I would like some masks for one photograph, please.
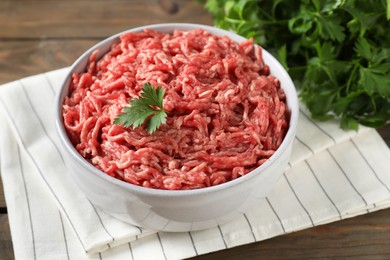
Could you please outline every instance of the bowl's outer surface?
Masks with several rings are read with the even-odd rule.
[[[62,105],[64,98],[68,93],[68,88],[72,73],[84,71],[89,57],[94,50],[99,49],[100,56],[106,53],[114,42],[118,41],[119,33],[97,44],[87,51],[73,64],[57,98],[56,110],[56,124],[61,143],[61,147],[65,162],[73,179],[91,202],[109,214],[128,223],[151,229],[169,231],[188,231],[209,228],[235,219],[253,204],[265,198],[282,175],[288,163],[296,130],[299,112],[297,94],[293,82],[282,66],[267,51],[263,49],[263,58],[265,62],[271,68],[271,73],[279,79],[287,97],[287,104],[290,114],[289,129],[285,138],[280,147],[270,159],[254,171],[233,181],[212,187],[197,190],[177,191],[170,191],[145,188],[129,184],[111,177],[100,171],[85,160],[81,156],[72,145],[63,126],[62,119]],[[246,39],[233,33],[209,26],[194,24],[159,24],[135,28],[129,31],[136,32],[147,28],[169,33],[175,29],[182,30],[189,30],[197,28],[201,28],[217,35],[225,35],[238,42]]]

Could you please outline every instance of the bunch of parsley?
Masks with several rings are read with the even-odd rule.
[[[390,0],[280,0],[202,0],[205,7],[214,17],[215,25],[221,28],[233,30],[245,37],[253,37],[255,42],[271,52],[285,67],[294,81],[299,91],[301,100],[309,109],[314,119],[323,120],[339,117],[341,129],[357,129],[359,124],[377,128],[390,123]]]

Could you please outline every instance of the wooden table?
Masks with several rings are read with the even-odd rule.
[[[155,23],[170,22],[190,22],[208,24],[213,24],[212,18],[196,0],[115,0],[111,1],[103,0],[69,0],[65,1],[47,0],[0,0],[0,84],[28,76],[68,66],[81,54],[91,46],[109,35],[137,26]],[[235,248],[197,257],[197,259],[257,259],[261,257],[265,259],[285,258],[348,258],[390,259],[390,209],[374,213],[310,229]],[[0,180],[0,260],[5,259],[10,260],[14,259],[11,237],[8,222],[6,205]],[[378,130],[390,147],[390,126]]]

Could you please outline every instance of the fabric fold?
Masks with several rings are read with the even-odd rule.
[[[387,208],[390,202],[390,149],[375,130],[361,126],[359,131],[342,131],[336,122],[313,122],[305,108],[301,108],[297,133],[290,162],[283,176],[267,198],[257,198],[253,207],[233,222],[210,229],[195,232],[169,233],[148,230],[119,221],[96,208],[73,183],[63,162],[54,123],[54,109],[55,96],[68,70],[64,68],[26,78],[0,86],[0,171],[3,182],[16,259],[64,259],[68,258],[85,259],[115,259],[123,257],[130,259],[181,259],[267,239],[276,236]]]

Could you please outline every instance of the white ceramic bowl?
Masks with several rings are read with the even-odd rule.
[[[68,87],[71,79],[72,73],[84,71],[89,57],[94,50],[99,49],[101,56],[108,51],[110,47],[122,33],[119,33],[102,41],[84,53],[72,66],[64,82],[57,98],[56,111],[56,124],[64,158],[70,173],[76,183],[93,204],[97,206],[107,213],[128,223],[151,229],[169,231],[188,231],[208,228],[231,221],[253,204],[257,200],[265,197],[271,191],[282,174],[289,160],[293,141],[295,136],[299,111],[297,95],[294,85],[288,74],[275,58],[263,49],[263,58],[265,63],[269,65],[272,74],[279,79],[287,97],[287,104],[290,114],[289,129],[280,147],[266,162],[253,171],[241,177],[226,183],[211,187],[193,190],[160,190],[141,187],[130,184],[111,177],[97,169],[82,157],[76,150],[71,143],[64,128],[62,118],[62,106],[64,98],[68,93]],[[186,30],[201,28],[217,35],[226,35],[235,41],[240,42],[246,39],[234,33],[209,26],[194,24],[158,24],[136,28],[128,31],[135,32],[148,28],[168,33],[173,31],[173,29]]]

